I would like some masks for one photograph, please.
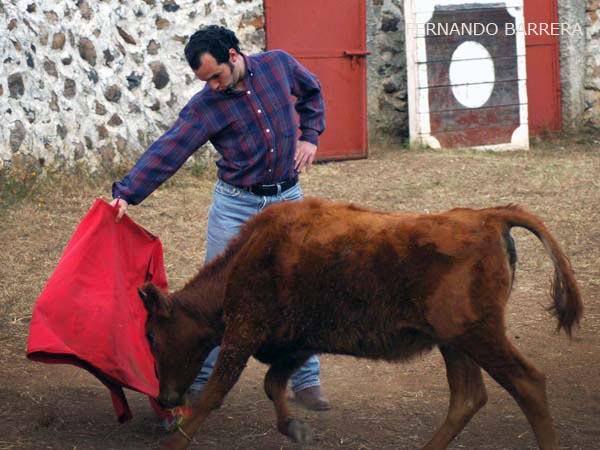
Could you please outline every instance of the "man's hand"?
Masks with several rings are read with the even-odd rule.
[[[309,142],[305,141],[297,141],[295,154],[294,158],[296,171],[299,173],[306,167],[307,172],[310,171],[317,150],[317,146]]]
[[[111,206],[115,206],[118,202],[118,208],[119,210],[117,215],[115,218],[115,223],[118,223],[126,212],[128,207],[128,203],[125,200],[121,199],[113,199],[110,204]]]

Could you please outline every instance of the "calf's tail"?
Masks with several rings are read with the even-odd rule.
[[[557,331],[564,330],[570,338],[573,326],[579,323],[583,313],[583,304],[578,286],[574,276],[570,261],[561,249],[558,243],[548,230],[541,220],[534,215],[516,206],[511,205],[501,208],[495,208],[494,216],[503,219],[506,233],[513,227],[522,227],[533,233],[543,244],[554,265],[554,276],[550,292],[553,302],[548,309],[557,320]]]

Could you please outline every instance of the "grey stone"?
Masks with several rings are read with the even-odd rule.
[[[92,150],[94,146],[92,139],[88,136],[84,136],[85,144],[88,150]]]
[[[60,108],[58,104],[58,98],[57,94],[53,91],[51,93],[51,99],[49,102],[49,107],[52,111],[59,112],[60,110]]]
[[[116,113],[114,114],[113,114],[107,124],[110,126],[116,127],[124,123],[120,116]]]
[[[133,45],[137,45],[137,43],[135,40],[129,33],[119,26],[116,26],[117,30],[122,39],[127,43]]]
[[[388,94],[393,93],[398,91],[398,87],[394,82],[390,81],[385,81],[383,84],[383,88],[384,92]]]
[[[162,30],[168,28],[170,25],[171,24],[169,20],[160,17],[156,19],[155,24],[157,29]]]
[[[133,52],[135,53],[130,53],[130,56],[133,60],[135,62],[139,65],[143,64],[144,60],[145,60],[144,55],[142,52]]]
[[[95,102],[95,113],[98,115],[105,115],[107,112],[107,110],[105,106],[97,100]]]
[[[156,5],[156,1],[154,0],[143,0],[144,2],[150,6],[154,6]]]
[[[51,60],[46,57],[44,60],[43,65],[44,69],[48,75],[55,77],[55,78],[58,77],[58,73],[56,68],[56,64]]]
[[[141,113],[141,109],[139,105],[135,103],[130,103],[129,106],[129,113],[134,113],[136,114]]]
[[[85,148],[83,144],[84,143],[78,142],[74,144],[74,149],[73,154],[75,162],[76,161],[80,161],[84,157],[85,153]]]
[[[103,125],[101,125],[96,127],[98,134],[98,136],[99,140],[103,140],[107,138],[109,135],[108,129]]]
[[[142,77],[143,79],[143,74],[137,74],[133,71],[131,74],[127,76],[128,86],[128,90],[133,90],[139,87],[141,83]]]
[[[56,128],[57,130],[58,135],[60,136],[63,141],[67,135],[68,131],[66,127],[62,124],[58,124]]]
[[[115,46],[116,46],[117,50],[118,49],[121,54],[121,55],[126,56],[127,53],[125,49],[120,43],[121,42],[116,42]]]
[[[98,83],[99,79],[98,73],[93,69],[89,70],[91,71],[86,71],[88,78],[91,81],[95,84]]]
[[[171,92],[171,94],[170,99],[166,102],[169,107],[172,108],[175,106],[177,106],[177,95],[176,97],[175,93]]]
[[[27,52],[25,52],[26,57],[26,61],[27,65],[29,68],[34,69],[35,67],[35,65],[31,53]]]
[[[104,97],[109,101],[114,103],[118,103],[120,99],[122,94],[120,88],[116,85],[112,84],[114,85],[109,86],[104,92]]]
[[[87,38],[83,37],[80,38],[78,48],[81,58],[88,62],[90,65],[95,66],[96,62],[97,55],[95,47],[92,41]]]
[[[167,12],[175,12],[179,10],[180,6],[173,0],[165,0],[163,4],[163,10]]]
[[[87,1],[83,0],[79,0],[77,3],[77,7],[78,6],[80,11],[83,18],[89,21],[92,17],[92,13],[89,5]]]
[[[73,60],[72,56],[69,55],[68,57],[61,59],[61,61],[63,64],[63,65],[67,66],[71,64]]]
[[[59,50],[63,49],[66,39],[65,35],[62,31],[58,33],[54,34],[51,46],[52,49]]]
[[[164,65],[160,62],[153,62],[149,64],[153,74],[153,78],[152,80],[155,86],[159,90],[163,88],[168,84],[170,80],[169,75]]]
[[[120,153],[118,154],[123,154],[126,150],[128,141],[123,136],[119,135],[117,135],[115,139],[117,151]]]
[[[137,137],[138,141],[142,147],[146,147],[147,146],[144,132],[142,130],[138,129],[137,132]]]
[[[27,12],[30,13],[36,12],[36,7],[35,3],[32,3],[28,5],[26,9]]]
[[[76,93],[76,84],[75,80],[68,78],[66,78],[64,82],[64,88],[63,95],[67,98],[71,98],[75,97]]]
[[[23,77],[21,73],[14,73],[9,76],[7,81],[8,81],[9,96],[12,98],[18,98],[22,97],[25,91],[24,83],[23,81]]]
[[[42,24],[39,25],[40,35],[40,42],[42,46],[46,46],[48,42],[48,33],[44,25]]]
[[[21,52],[22,51],[22,47],[19,41],[11,39],[11,43],[12,43],[14,47],[17,52]]]
[[[103,145],[98,149],[103,164],[108,165],[113,163],[115,156],[115,148],[113,144],[112,143],[108,143]]]
[[[150,55],[156,55],[158,52],[159,47],[160,49],[160,43],[154,40],[151,40],[148,44],[147,49],[147,53]]]
[[[10,20],[7,27],[9,31],[11,31],[17,27],[17,19],[14,19],[14,18]]]
[[[155,123],[157,127],[163,131],[164,132],[170,129],[170,125],[161,121],[156,121]]]
[[[240,20],[239,27],[244,28],[248,26],[251,26],[258,30],[264,28],[265,22],[264,15],[261,9],[257,8],[255,9],[244,13]]]
[[[4,89],[2,85],[0,85],[0,95],[1,97],[4,93]]]
[[[104,59],[105,61],[105,65],[110,67],[110,63],[115,59],[110,50],[109,49],[105,49],[103,52]]]
[[[161,105],[159,100],[157,99],[156,99],[153,104],[149,107],[149,109],[156,112],[160,111],[160,109]]]
[[[23,110],[27,119],[29,123],[34,123],[36,119],[36,113],[34,109],[23,107]]]
[[[382,18],[381,29],[381,31],[388,32],[394,31],[398,31],[399,18],[388,15],[384,15]]]
[[[20,120],[15,121],[15,126],[11,129],[9,139],[9,144],[12,152],[15,153],[20,149],[21,145],[24,140],[26,136],[26,131],[24,125]]]

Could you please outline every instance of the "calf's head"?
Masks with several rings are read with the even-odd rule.
[[[168,295],[151,283],[147,283],[143,288],[137,289],[148,313],[145,326],[146,337],[155,360],[157,375],[159,382],[159,395],[157,399],[159,404],[164,407],[174,407],[184,404],[186,391],[195,378],[208,354],[219,343],[214,330],[208,321],[199,314],[195,314],[179,302],[174,295]]]

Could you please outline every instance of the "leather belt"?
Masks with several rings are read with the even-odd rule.
[[[251,186],[241,187],[245,190],[259,196],[273,196],[278,195],[296,185],[298,181],[297,176],[274,184],[256,184]]]

